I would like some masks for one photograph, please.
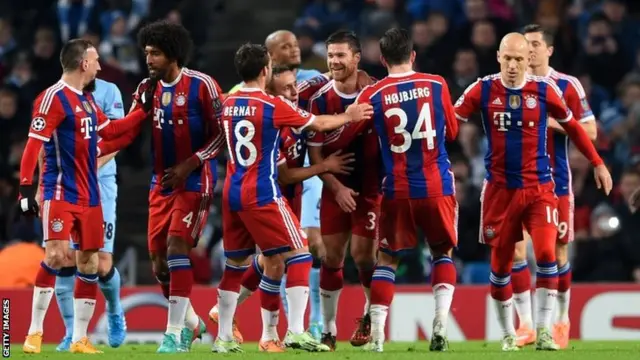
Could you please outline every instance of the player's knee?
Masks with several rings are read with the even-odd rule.
[[[98,265],[98,272],[99,276],[105,276],[110,273],[112,266],[113,268],[113,261],[112,254],[103,252],[99,252],[98,255],[99,260]]]
[[[526,241],[521,241],[516,243],[515,247],[514,256],[514,262],[526,260],[527,256],[527,245]]]
[[[263,274],[273,279],[281,279],[284,274],[285,270],[285,258],[283,254],[276,254],[269,256],[264,256],[263,259],[264,264],[263,267]]]
[[[450,258],[452,257],[453,249],[453,244],[449,243],[445,244],[444,244],[437,246],[435,246],[430,249],[432,257],[432,258],[436,258],[444,256],[446,256]]]
[[[191,251],[191,247],[182,237],[174,236],[169,236],[167,244],[167,253],[170,255],[176,255],[187,254]]]
[[[159,275],[168,274],[169,272],[168,267],[166,259],[166,256],[162,256],[159,254],[155,253],[151,252],[153,253],[150,253],[150,257],[152,265],[152,269],[154,273],[157,277]]]
[[[558,267],[562,266],[568,262],[568,244],[561,243],[557,243],[556,246],[556,260],[558,264]]]
[[[98,263],[99,265],[98,250],[80,250],[76,252],[77,267],[80,272],[85,273],[92,274],[98,272]]]
[[[377,266],[384,266],[391,267],[395,269],[396,269],[399,263],[399,257],[391,255],[382,251],[378,253]]]
[[[350,252],[353,259],[358,268],[363,268],[372,267],[375,262],[375,256],[376,250],[373,245],[374,245],[374,241],[366,238],[353,236],[351,240],[351,245]]]
[[[239,267],[246,266],[251,264],[251,257],[249,256],[244,256],[246,257],[241,257],[227,258],[226,261],[227,264],[233,266]],[[260,255],[255,255],[258,256]]]

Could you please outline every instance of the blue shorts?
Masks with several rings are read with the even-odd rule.
[[[117,184],[114,177],[114,180],[99,181],[101,200],[104,222],[103,224],[104,228],[104,246],[100,250],[100,252],[113,253],[116,227],[116,211],[117,189]],[[78,248],[76,244],[73,243],[73,239],[70,240],[70,247],[74,250]],[[42,245],[44,248],[44,239]]]
[[[320,228],[320,202],[323,184],[321,179],[317,176],[311,178],[304,181],[303,185],[302,202],[300,224],[302,228]]]

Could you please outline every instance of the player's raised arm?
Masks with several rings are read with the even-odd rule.
[[[612,186],[612,179],[603,161],[585,131],[574,118],[572,113],[562,99],[560,91],[555,84],[546,80],[547,88],[547,104],[549,113],[565,130],[570,139],[574,142],[580,151],[591,163],[595,168],[595,178],[598,188],[602,188],[608,196]]]
[[[155,87],[150,87],[149,90],[145,91],[142,101],[141,107],[134,110],[120,120],[112,122],[108,118],[100,109],[96,107],[98,118],[98,125],[97,130],[100,137],[106,140],[113,140],[139,127],[141,123],[145,120],[151,111],[153,106],[153,97],[151,94],[155,91]]]
[[[372,106],[363,104],[349,106],[344,114],[332,115],[313,115],[282,98],[275,98],[276,106],[274,117],[274,123],[276,127],[283,127],[288,126],[293,128],[295,132],[299,133],[305,129],[308,128],[314,131],[325,131],[332,130],[353,121],[359,121],[365,119],[369,119],[373,113]]]
[[[467,87],[467,88],[464,92],[457,100],[454,106],[455,110],[455,115],[458,120],[465,122],[467,122],[469,117],[476,112],[480,110],[480,105],[482,81],[479,79]]]
[[[33,107],[31,124],[26,145],[21,159],[20,172],[20,203],[21,211],[25,214],[38,215],[38,207],[35,196],[37,190],[33,184],[33,178],[36,167],[38,164],[40,153],[44,142],[49,142],[53,133],[63,120],[65,115],[61,105],[56,94],[55,86],[48,89],[39,96],[36,100]]]

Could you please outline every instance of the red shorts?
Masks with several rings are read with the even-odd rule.
[[[101,206],[85,206],[72,204],[64,201],[56,200],[44,200],[41,211],[41,215],[43,223],[43,237],[45,241],[52,240],[63,240],[68,241],[72,238],[78,250],[96,250],[101,249],[104,245],[104,222],[102,208]]]
[[[329,190],[325,188],[323,191],[320,204],[320,226],[322,235],[328,235],[351,232],[352,235],[356,235],[371,239],[376,239],[382,197],[378,194],[367,196],[359,196],[355,198],[356,202],[356,210],[349,214],[344,212],[336,202],[334,194]]]
[[[564,195],[558,196],[558,229],[557,242],[564,244],[574,241],[574,213],[575,211],[574,198],[573,194]]]
[[[159,190],[150,190],[149,199],[148,238],[148,247],[150,252],[159,253],[166,252],[168,236],[175,236],[184,240],[192,246],[195,246],[208,217],[211,195],[197,192],[175,191],[168,195],[162,195]]]
[[[457,245],[458,205],[454,195],[430,198],[418,199],[389,199],[383,198],[381,209],[379,250],[395,257],[405,251],[412,250],[418,246],[417,232],[419,227],[422,230],[430,247],[435,250],[446,251]]]
[[[223,246],[226,257],[231,258],[245,257],[254,253],[257,245],[263,254],[268,256],[301,248],[307,246],[306,234],[302,231],[299,221],[293,213],[289,205],[284,198],[279,198],[266,205],[239,211],[231,211],[227,201],[223,199],[222,213],[223,225]]]
[[[508,189],[485,181],[481,195],[481,205],[480,242],[492,246],[496,246],[507,241],[516,242],[522,240],[522,232],[523,226],[531,234],[531,229],[542,228],[549,228],[550,233],[556,233],[558,216],[557,205],[557,198],[554,192],[554,186],[553,182],[537,186],[519,189]]]

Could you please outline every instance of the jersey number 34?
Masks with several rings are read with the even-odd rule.
[[[399,121],[398,125],[394,127],[394,134],[401,135],[403,139],[402,145],[391,145],[390,150],[396,153],[404,153],[410,149],[413,140],[426,139],[428,150],[433,150],[435,147],[436,132],[432,124],[432,119],[430,105],[429,103],[425,103],[422,107],[412,132],[407,131],[408,119],[407,113],[401,108],[394,108],[388,109],[385,113],[386,118],[398,117]]]

